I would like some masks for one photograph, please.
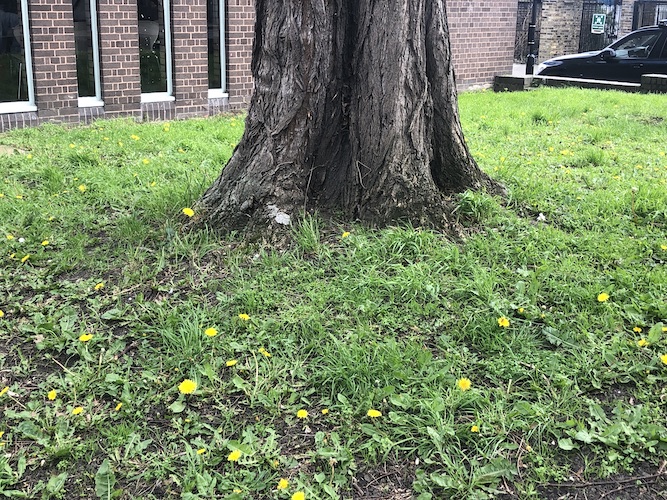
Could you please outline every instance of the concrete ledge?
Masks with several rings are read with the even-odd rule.
[[[659,74],[646,74],[641,76],[641,88],[643,92],[656,93],[667,93],[667,75]]]
[[[494,78],[493,89],[495,92],[510,91],[510,92],[517,91],[522,91],[528,89],[531,85],[533,76],[517,76],[507,75],[505,76],[497,76]]]
[[[531,85],[534,87],[540,86],[555,87],[571,87],[588,88],[606,90],[619,90],[629,92],[639,92],[642,84],[601,80],[581,79],[574,78],[556,77],[534,76]]]
[[[589,88],[607,90],[618,90],[628,92],[663,93],[667,93],[667,75],[659,74],[647,74],[642,76],[641,84],[635,83],[558,77],[534,76],[520,76],[500,75],[495,77],[493,88],[495,92],[508,91],[520,91],[541,86],[554,87],[570,87]]]

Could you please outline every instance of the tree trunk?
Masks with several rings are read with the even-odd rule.
[[[256,0],[257,16],[252,70],[256,87],[247,116],[245,133],[227,166],[201,199],[199,204],[210,224],[230,230],[253,226],[288,222],[290,217],[306,209],[379,224],[401,221],[444,228],[450,209],[446,196],[469,188],[496,191],[499,187],[480,170],[467,149],[460,125],[444,0]]]

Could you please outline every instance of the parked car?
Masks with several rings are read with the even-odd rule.
[[[552,76],[640,83],[641,75],[654,73],[661,74],[667,74],[667,20],[662,20],[655,26],[644,27],[630,33],[602,50],[558,57],[542,62],[536,69],[535,74],[539,76]]]

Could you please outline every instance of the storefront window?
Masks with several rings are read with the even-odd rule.
[[[96,0],[73,0],[74,27],[78,86],[79,97],[87,99],[80,100],[80,104],[90,102],[101,101],[101,84],[100,80],[98,31],[96,7]]]
[[[28,20],[23,18],[22,12],[27,12],[27,0],[0,0],[0,103],[21,102],[34,103],[32,83],[32,68],[30,58],[25,56],[29,53],[29,38],[27,34]]]
[[[172,94],[171,77],[172,68],[171,55],[171,40],[169,10],[169,0],[139,0],[138,5],[139,29],[140,64],[141,88],[143,93],[155,93]]]

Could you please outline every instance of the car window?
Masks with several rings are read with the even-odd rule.
[[[611,47],[615,49],[617,58],[647,58],[649,55],[653,47],[660,38],[660,31],[654,32],[640,32],[630,36],[618,42]]]

